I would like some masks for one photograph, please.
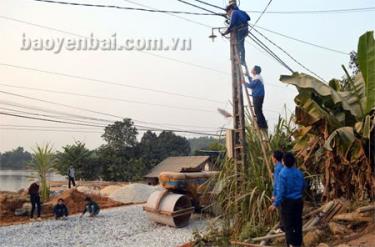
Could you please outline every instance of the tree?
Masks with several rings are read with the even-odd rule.
[[[157,144],[157,148],[158,146],[157,152],[159,156],[159,159],[162,160],[170,156],[185,156],[190,154],[191,148],[190,150],[190,145],[188,141],[185,137],[175,135],[173,132],[167,131],[162,131],[158,137]]]
[[[17,147],[17,148],[10,151],[5,152],[2,154],[0,154],[0,169],[11,169],[13,170],[26,169],[29,162],[31,161],[32,157],[30,153],[26,151],[25,151],[23,147]]]
[[[95,153],[86,148],[84,143],[80,142],[81,141],[77,141],[72,145],[67,145],[63,147],[64,152],[57,152],[56,157],[56,169],[62,174],[67,174],[69,167],[72,166],[75,168],[76,174],[76,178],[81,179],[90,180],[94,180],[99,178],[100,174],[100,169],[98,169],[97,164],[95,160]]]
[[[38,174],[41,186],[41,196],[43,201],[47,200],[49,196],[49,189],[47,179],[48,174],[51,172],[54,165],[54,162],[52,148],[50,145],[46,144],[44,147],[37,145],[35,149],[33,150],[32,159],[31,163],[34,169],[37,173]]]
[[[137,140],[137,136],[138,132],[131,119],[126,118],[122,122],[118,121],[113,124],[109,125],[105,128],[105,132],[102,136],[107,143],[98,149],[96,153],[97,155],[97,162],[101,169],[101,175],[104,180],[125,181],[132,180],[140,176],[144,171],[144,164],[139,161],[139,148]]]
[[[101,179],[109,181],[132,181],[140,179],[144,175],[146,171],[144,162],[141,158],[133,157],[129,158],[129,155],[123,152],[114,150],[108,145],[103,145],[96,151],[97,155],[97,159],[96,161],[101,170]]]
[[[151,131],[146,131],[148,132],[145,132],[139,144],[139,151],[141,156],[145,163],[146,168],[150,169],[160,162],[160,157],[158,151],[158,137],[155,133]]]
[[[113,124],[109,125],[105,128],[105,132],[102,136],[103,138],[112,149],[117,150],[121,150],[128,147],[134,147],[137,143],[137,136],[138,132],[132,120],[127,118],[126,118],[121,122],[122,121],[117,121]]]

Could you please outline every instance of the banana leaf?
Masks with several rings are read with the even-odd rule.
[[[327,108],[331,108],[333,112],[343,110],[348,112],[355,118],[359,120],[363,118],[363,114],[362,109],[365,102],[365,90],[364,81],[360,75],[356,77],[354,82],[355,88],[350,91],[337,91],[333,88],[317,79],[309,75],[302,73],[294,73],[291,75],[281,75],[280,80],[284,83],[291,84],[297,87],[300,94],[308,95],[309,94],[311,95],[316,94],[317,96],[323,102],[319,102]],[[355,93],[353,92],[355,89]]]
[[[366,87],[365,94],[367,99],[366,102],[366,114],[375,107],[375,43],[373,31],[364,34],[360,37],[358,45],[358,60],[360,69],[364,78],[365,84],[365,89]]]

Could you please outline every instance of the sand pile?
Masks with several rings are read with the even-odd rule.
[[[109,196],[111,195],[118,190],[122,188],[122,186],[118,185],[110,185],[100,190],[100,195],[105,196]]]
[[[148,198],[154,191],[161,190],[161,188],[157,186],[151,186],[143,184],[135,183],[133,184],[125,185],[111,194],[109,198],[110,198],[115,201],[121,202],[125,204],[138,203],[144,203],[146,202]]]
[[[85,201],[84,200],[87,196],[87,195],[75,189],[71,189],[65,191],[59,195],[53,198],[43,206],[44,211],[45,213],[49,212],[53,212],[52,211],[53,206],[57,204],[58,200],[58,199],[62,198],[68,208],[70,214],[72,214],[79,213],[83,211],[85,205]],[[108,198],[102,197],[98,195],[90,194],[89,196],[102,208],[106,208],[119,206],[123,204],[122,203],[116,202]]]

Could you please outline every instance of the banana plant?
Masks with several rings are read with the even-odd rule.
[[[349,198],[363,199],[375,195],[374,161],[375,117],[375,45],[373,32],[368,32],[360,37],[358,45],[358,57],[360,72],[352,78],[348,75],[348,83],[344,85],[342,81],[334,79],[327,84],[312,76],[301,73],[281,76],[280,81],[293,85],[297,88],[298,94],[295,98],[296,107],[295,111],[296,122],[299,126],[294,135],[296,141],[294,149],[301,160],[301,167],[310,173],[322,175],[322,180],[324,188],[323,199],[330,199],[342,196]]]

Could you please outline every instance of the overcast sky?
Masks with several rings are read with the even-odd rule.
[[[196,97],[191,98],[86,80],[72,78],[0,65],[0,91],[46,100],[87,109],[98,113],[78,110],[0,93],[0,111],[21,115],[32,112],[57,116],[62,112],[113,121],[127,117],[137,120],[136,124],[167,129],[181,129],[205,131],[214,131],[223,126],[230,127],[231,123],[216,112],[217,107],[230,110],[231,86],[229,52],[229,43],[219,36],[213,43],[208,38],[211,28],[164,14],[102,8],[95,8],[42,3],[29,0],[0,0],[0,64],[7,64],[72,75]],[[300,39],[345,52],[355,51],[359,36],[366,31],[374,29],[375,11],[370,12],[317,14],[265,14],[257,25]],[[29,150],[36,144],[52,143],[56,150],[77,140],[85,142],[89,148],[95,148],[103,143],[99,128],[45,122],[0,115],[0,152],[21,146]],[[192,47],[191,51],[153,51],[154,54],[173,59],[167,59],[151,55],[147,52],[129,51],[63,51],[58,54],[48,51],[21,51],[23,34],[32,39],[66,39],[79,37],[61,32],[26,24],[26,22],[85,36],[92,34],[99,38],[108,38],[116,32],[118,40],[129,38],[163,39],[168,44],[172,38],[191,39]],[[247,61],[249,65],[257,64],[262,67],[266,90],[265,114],[271,126],[276,122],[278,112],[282,113],[284,103],[290,111],[294,109],[293,101],[296,91],[293,87],[287,87],[278,81],[279,75],[290,73],[255,46],[247,44]],[[348,64],[349,56],[309,46],[263,31],[267,36],[286,50],[309,68],[327,80],[334,77],[339,78],[343,75],[341,64]],[[277,11],[320,10],[373,7],[375,1],[329,0],[300,1],[284,0],[274,0],[267,11]],[[174,0],[133,0],[139,3],[161,9],[201,12]],[[8,85],[67,92],[142,102],[142,104],[44,92],[12,87]],[[224,25],[222,17],[213,16],[187,16],[183,17],[211,26],[219,27]],[[247,10],[262,10],[269,0],[248,1],[242,0],[240,8]],[[118,0],[79,1],[74,2],[108,4],[138,7],[126,1]],[[295,71],[305,71],[270,45],[272,49],[284,59]],[[224,8],[226,0],[207,0]],[[251,14],[252,22],[259,14]],[[190,109],[177,109],[164,106],[186,108]],[[196,98],[205,98],[214,101],[206,101]],[[57,111],[47,113],[40,110]],[[23,128],[28,130],[18,130],[14,128]],[[84,120],[91,123],[95,120]],[[65,132],[57,132],[57,128]],[[53,131],[40,131],[48,129]]]

